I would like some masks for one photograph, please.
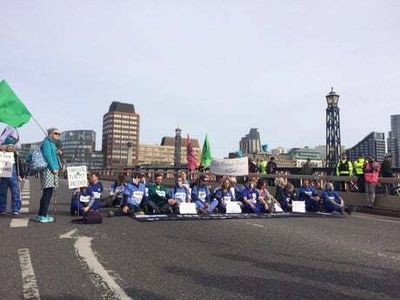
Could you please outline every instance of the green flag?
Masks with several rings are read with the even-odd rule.
[[[201,162],[201,166],[205,168],[206,168],[210,167],[212,159],[211,155],[211,151],[209,143],[207,133],[206,135],[202,149]]]
[[[0,81],[0,121],[9,125],[13,127],[20,127],[29,121],[31,117],[31,113],[29,111],[14,92],[5,80]]]

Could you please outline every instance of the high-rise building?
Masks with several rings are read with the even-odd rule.
[[[103,117],[103,126],[102,149],[104,157],[105,168],[111,168],[127,166],[134,166],[138,164],[139,158],[139,140],[140,116],[135,111],[134,105],[132,104],[117,102],[112,102],[107,113]],[[130,152],[131,161],[128,163],[128,152]]]
[[[261,152],[262,148],[261,149],[261,144],[259,130],[256,128],[251,128],[249,134],[248,134],[240,140],[239,145],[240,150],[244,155],[251,154],[255,154]]]
[[[397,168],[400,168],[400,115],[391,115],[391,131],[389,132],[388,143],[388,153],[392,154],[393,158],[393,166]]]
[[[356,160],[359,155],[363,154],[366,158],[371,155],[380,162],[384,159],[385,153],[385,134],[378,132],[371,132],[362,140],[353,147],[346,151],[347,155],[350,160]]]
[[[62,158],[69,166],[78,165],[86,165],[90,169],[92,169],[92,156],[95,150],[96,133],[92,130],[67,130],[62,132],[60,139],[62,143],[63,154]]]

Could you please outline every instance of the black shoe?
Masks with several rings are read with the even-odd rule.
[[[349,215],[351,215],[354,210],[354,207],[347,207],[343,210]]]

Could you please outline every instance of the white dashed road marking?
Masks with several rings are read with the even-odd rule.
[[[30,253],[28,248],[23,248],[18,250],[18,252],[20,263],[22,279],[24,299],[28,299],[33,300],[40,299],[40,297],[36,278],[31,261]]]

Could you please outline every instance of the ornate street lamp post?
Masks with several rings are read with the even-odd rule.
[[[341,152],[340,124],[340,116],[338,104],[339,99],[339,95],[334,92],[332,87],[331,91],[326,97],[327,104],[326,115],[326,167],[335,167],[339,160]]]

